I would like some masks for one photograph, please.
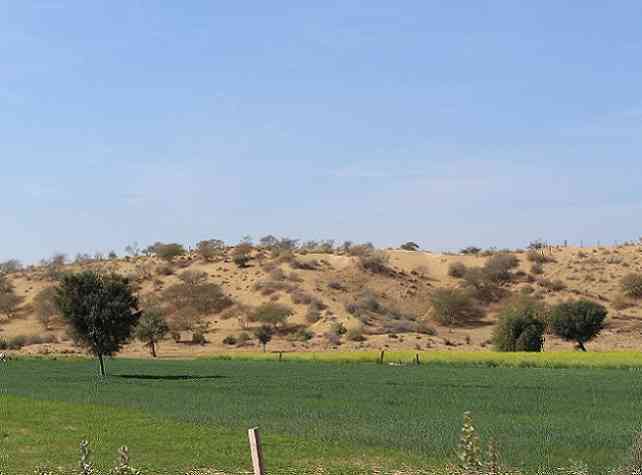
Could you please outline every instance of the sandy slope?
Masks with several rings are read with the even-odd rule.
[[[323,336],[333,322],[341,322],[348,328],[359,325],[359,321],[345,310],[345,304],[351,302],[365,289],[371,290],[385,302],[415,314],[420,318],[426,318],[429,308],[427,297],[433,288],[459,285],[459,280],[448,276],[448,266],[456,260],[470,266],[483,265],[484,257],[387,250],[394,273],[388,276],[366,273],[359,268],[354,257],[342,255],[310,254],[297,257],[302,260],[315,260],[321,263],[319,270],[297,270],[284,263],[278,266],[287,273],[294,272],[302,280],[294,285],[303,292],[316,296],[328,306],[321,320],[309,327],[316,335],[310,342],[291,342],[279,337],[270,344],[270,351],[296,351],[334,349]],[[632,245],[618,248],[559,248],[552,250],[556,262],[547,264],[542,278],[561,279],[568,288],[558,292],[546,292],[535,284],[516,283],[512,290],[528,285],[538,288],[546,301],[553,303],[564,299],[585,296],[599,301],[610,309],[609,327],[589,347],[594,350],[625,349],[642,349],[642,302],[625,310],[616,310],[610,302],[619,294],[619,281],[627,272],[642,271],[642,247]],[[491,335],[497,306],[490,306],[487,318],[474,327],[451,330],[434,325],[438,335],[399,333],[396,338],[389,335],[369,335],[365,343],[345,342],[338,349],[424,349],[428,348],[478,350],[486,350]],[[275,266],[275,262],[266,257],[254,260],[248,268],[240,269],[227,258],[213,263],[205,263],[196,258],[178,261],[177,273],[187,269],[207,272],[210,281],[221,285],[225,292],[240,303],[255,306],[271,299],[254,289],[256,282],[269,277],[269,266]],[[206,354],[231,348],[221,344],[226,335],[237,335],[243,330],[236,319],[222,320],[218,314],[207,318],[213,330],[208,334],[209,344],[202,346],[174,342],[171,338],[161,344],[160,355],[167,357],[181,357]],[[141,294],[153,293],[178,281],[176,275],[162,276],[157,271],[161,263],[154,258],[139,258],[131,261],[121,260],[97,264],[102,267],[109,266],[123,274],[134,272],[137,267],[146,267],[154,274],[142,284]],[[0,337],[8,338],[18,335],[45,334],[32,311],[26,313],[10,321],[0,320]],[[18,293],[26,297],[26,309],[38,291],[53,283],[43,278],[41,270],[14,275],[12,279]],[[23,352],[74,351],[60,324],[56,324],[50,332],[60,339],[62,343],[26,346]],[[277,301],[291,305],[295,311],[290,323],[304,325],[307,306],[293,304],[289,293],[279,292]],[[135,341],[124,350],[125,355],[147,356],[147,350]],[[570,344],[547,337],[546,349],[572,349]],[[528,272],[531,266],[524,253],[519,253],[521,271]],[[337,290],[327,287],[330,281],[340,282],[346,290]],[[256,345],[251,344],[233,351],[257,350]]]

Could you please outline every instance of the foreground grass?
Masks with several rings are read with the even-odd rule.
[[[89,438],[103,467],[113,464],[115,449],[123,443],[131,447],[135,463],[154,473],[171,473],[209,465],[232,473],[249,468],[246,429],[259,424],[263,430],[266,457],[273,473],[301,473],[316,466],[330,467],[336,473],[365,473],[359,466],[370,465],[426,467],[452,461],[463,411],[472,411],[484,437],[495,436],[508,463],[532,471],[541,464],[553,466],[566,465],[569,459],[584,460],[599,471],[618,464],[623,458],[633,433],[641,429],[642,383],[636,372],[625,370],[456,367],[447,365],[415,366],[307,364],[202,359],[193,361],[157,361],[115,360],[108,365],[111,375],[105,382],[96,379],[94,361],[17,360],[0,367],[2,410],[0,424],[0,466],[7,474],[26,473],[40,460],[63,464],[75,459],[79,439]]]

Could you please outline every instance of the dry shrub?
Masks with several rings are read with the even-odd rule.
[[[461,262],[454,262],[449,265],[448,270],[448,275],[455,278],[463,278],[465,275],[467,270],[467,266]]]
[[[623,291],[625,295],[631,298],[638,299],[642,299],[642,273],[630,273],[623,278],[621,282],[621,286]]]

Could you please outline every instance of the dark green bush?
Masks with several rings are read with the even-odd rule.
[[[489,275],[484,268],[474,267],[468,269],[465,274],[463,286],[468,290],[473,297],[481,302],[486,304],[500,301],[505,296],[506,292],[496,281],[496,279]]]
[[[547,315],[546,305],[531,297],[521,296],[507,303],[498,315],[498,322],[493,334],[493,343],[497,351],[541,351],[543,346]]]

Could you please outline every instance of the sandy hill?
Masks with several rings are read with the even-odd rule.
[[[206,354],[224,350],[244,351],[259,349],[258,344],[252,340],[240,346],[222,343],[225,338],[246,332],[251,335],[256,324],[247,321],[247,313],[264,302],[278,302],[291,306],[294,312],[288,323],[292,330],[277,335],[267,349],[274,351],[301,351],[335,349],[448,349],[483,350],[492,347],[489,342],[501,301],[485,306],[486,316],[476,324],[451,329],[435,324],[430,317],[430,295],[437,288],[462,286],[461,279],[448,275],[452,263],[462,263],[469,267],[482,266],[489,257],[396,250],[381,251],[388,261],[385,272],[375,272],[363,268],[359,257],[341,253],[302,253],[298,251],[277,256],[263,250],[253,250],[248,267],[239,267],[231,259],[235,248],[228,248],[210,263],[193,254],[179,257],[170,265],[155,256],[106,260],[66,265],[63,271],[76,271],[86,268],[96,268],[132,276],[137,282],[141,299],[146,301],[153,296],[162,296],[164,290],[180,281],[178,276],[187,270],[206,273],[208,282],[218,284],[236,304],[222,312],[206,315],[205,320],[210,324],[205,344],[192,344],[189,332],[181,332],[161,342],[160,356],[185,356]],[[598,338],[589,344],[591,350],[642,349],[642,302],[622,302],[620,280],[628,273],[642,271],[642,246],[630,244],[625,246],[593,248],[556,247],[548,251],[551,262],[543,264],[543,272],[533,275],[532,265],[525,252],[513,252],[519,261],[515,280],[505,287],[510,293],[529,292],[551,304],[570,298],[586,297],[604,304],[609,310],[608,326]],[[60,322],[56,320],[46,332],[33,310],[33,298],[44,288],[55,285],[49,268],[35,267],[9,275],[17,294],[25,298],[21,311],[9,320],[0,316],[0,338],[9,339],[19,336],[47,335],[54,342],[27,345],[20,351],[37,353],[77,351],[68,339]],[[327,336],[339,324],[363,332],[364,341],[353,341],[343,334],[339,340]],[[139,342],[133,342],[124,350],[126,355],[147,356],[149,351]],[[572,349],[572,345],[547,335],[545,349]],[[302,337],[304,328],[308,336]]]

